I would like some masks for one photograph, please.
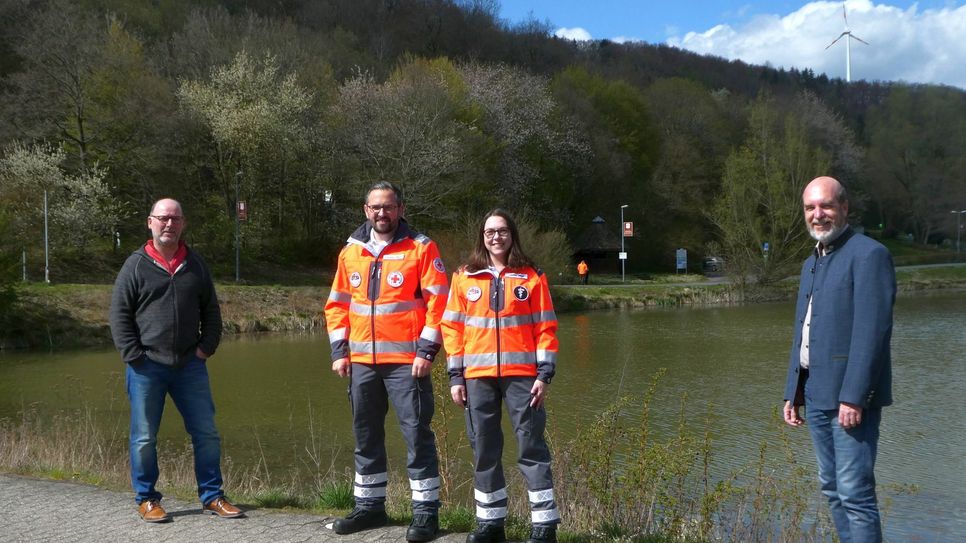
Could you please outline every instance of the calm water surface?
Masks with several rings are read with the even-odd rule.
[[[658,432],[671,432],[676,425],[682,397],[686,393],[685,413],[699,431],[711,412],[716,466],[721,474],[754,463],[762,440],[774,440],[788,354],[793,307],[788,303],[735,307],[599,312],[560,315],[561,355],[549,402],[555,431],[567,438],[621,394],[642,394],[659,368],[667,368],[651,413]],[[966,372],[962,371],[966,354],[966,292],[901,297],[897,305],[893,343],[895,404],[884,411],[877,472],[879,485],[917,485],[920,491],[914,495],[889,493],[892,501],[885,524],[889,541],[966,541]],[[326,469],[332,458],[337,472],[351,467],[352,438],[345,383],[329,371],[327,339],[321,335],[266,335],[226,341],[209,364],[225,454],[237,465],[253,465],[261,459],[281,481],[294,471],[313,472],[307,449],[322,455]],[[0,418],[16,418],[25,408],[45,414],[94,407],[102,424],[126,433],[127,409],[121,364],[114,350],[55,353],[0,354]],[[185,439],[180,420],[169,401],[161,437],[180,449]],[[793,446],[802,462],[814,462],[806,429],[792,431]],[[406,454],[390,416],[391,454],[397,467]],[[436,406],[451,415],[453,432],[463,432],[461,411],[448,402]]]

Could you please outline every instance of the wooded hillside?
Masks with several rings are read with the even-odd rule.
[[[621,204],[636,236],[628,241],[628,271],[673,269],[674,249],[685,246],[694,256],[741,247],[750,253],[769,241],[772,256],[760,277],[782,274],[799,259],[807,242],[797,206],[802,186],[815,175],[830,173],[846,183],[852,197],[852,222],[889,236],[908,233],[921,244],[955,237],[956,217],[949,211],[966,207],[966,92],[950,87],[831,80],[808,71],[781,70],[700,56],[666,46],[568,41],[551,37],[549,24],[536,21],[513,27],[500,20],[496,1],[305,0],[269,1],[1,0],[0,13],[0,219],[5,263],[18,269],[21,251],[26,250],[30,276],[43,277],[43,190],[48,190],[52,256],[69,271],[102,261],[106,270],[148,237],[143,224],[151,201],[167,195],[185,202],[189,238],[223,274],[234,264],[235,191],[251,210],[241,230],[245,262],[329,267],[347,234],[361,221],[363,189],[376,178],[396,180],[406,189],[409,221],[458,252],[469,223],[497,204],[529,217],[535,229],[574,242],[598,215],[617,231]],[[566,243],[530,243],[550,267],[569,265]]]

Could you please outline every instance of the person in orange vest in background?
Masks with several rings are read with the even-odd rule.
[[[466,410],[467,432],[474,455],[474,479],[477,527],[466,539],[467,543],[497,543],[506,541],[504,525],[507,512],[507,490],[502,461],[504,439],[501,427],[501,403],[505,403],[518,443],[518,466],[527,483],[532,525],[530,543],[556,542],[556,527],[561,519],[554,498],[550,451],[544,437],[547,416],[544,405],[547,388],[555,373],[558,345],[556,334],[557,323],[546,277],[523,251],[515,223],[506,211],[496,208],[483,218],[470,260],[453,275],[449,298],[441,325],[448,362],[452,400]]]
[[[393,404],[408,451],[407,468],[412,496],[413,519],[405,537],[409,542],[430,541],[437,535],[440,483],[436,442],[430,424],[435,408],[430,372],[431,364],[443,343],[439,325],[449,291],[445,269],[435,242],[407,226],[402,190],[391,182],[379,181],[370,187],[363,207],[367,220],[351,235],[341,253],[325,311],[333,363],[331,369],[341,377],[350,377],[349,394],[356,443],[354,490],[355,506],[347,517],[336,520],[331,527],[337,534],[348,534],[385,525],[388,521],[385,508],[388,475],[384,425],[389,403]]]
[[[577,267],[577,271],[580,277],[581,283],[585,285],[588,284],[589,272],[589,267],[585,261],[581,260]]]

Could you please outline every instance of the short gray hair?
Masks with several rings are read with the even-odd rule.
[[[394,194],[397,205],[403,205],[404,201],[403,192],[401,188],[395,184],[389,181],[382,180],[376,182],[370,186],[366,192],[364,203],[368,203],[368,197],[371,192],[377,190],[388,190],[393,192]]]

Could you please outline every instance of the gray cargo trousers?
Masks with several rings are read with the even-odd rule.
[[[384,510],[388,477],[385,441],[385,422],[390,400],[396,413],[401,431],[407,446],[407,469],[412,496],[413,512],[426,512],[435,514],[438,510],[440,481],[435,436],[430,426],[434,411],[434,400],[430,375],[416,379],[411,374],[412,366],[408,364],[352,364],[349,388],[349,394],[353,417],[353,426],[356,443],[355,454],[355,477],[353,490],[356,506],[365,509]]]
[[[531,408],[531,391],[535,377],[498,377],[466,379],[467,400],[466,415],[467,432],[474,454],[475,470],[474,479],[477,522],[481,524],[503,525],[507,512],[507,491],[502,462],[504,439],[501,423],[502,414],[501,403],[505,403],[518,445],[518,466],[527,483],[532,525],[553,526],[561,521],[555,502],[551,469],[551,455],[544,437],[547,416],[544,408]]]

